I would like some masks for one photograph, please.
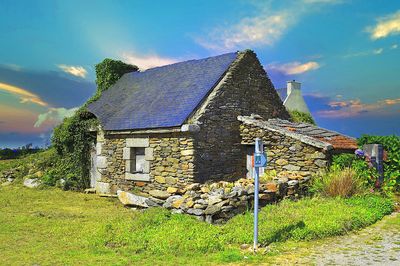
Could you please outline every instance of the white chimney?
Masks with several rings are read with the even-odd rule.
[[[287,110],[292,111],[298,111],[306,113],[310,113],[306,103],[305,102],[300,90],[301,86],[301,83],[294,80],[290,81],[287,81],[287,94],[286,98],[283,103]]]
[[[290,81],[287,81],[287,96],[288,96],[295,90],[300,90],[301,86],[301,83],[299,82],[297,82],[294,80]]]

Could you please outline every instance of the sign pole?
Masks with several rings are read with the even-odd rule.
[[[256,138],[255,141],[255,152],[253,156],[254,178],[254,243],[253,248],[254,252],[256,252],[258,244],[258,219],[259,199],[259,169],[260,167],[264,167],[266,166],[266,162],[267,160],[263,150],[263,144],[261,140],[262,139]]]
[[[253,248],[254,252],[256,252],[258,244],[258,215],[259,195],[259,167],[255,167],[254,176],[254,241]]]

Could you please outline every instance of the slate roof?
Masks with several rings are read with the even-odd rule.
[[[99,99],[88,106],[89,111],[93,113],[100,121],[105,130],[122,130],[164,128],[168,127],[181,126],[190,115],[200,104],[203,100],[219,81],[237,57],[237,53],[230,53],[198,60],[192,60],[154,68],[141,72],[134,72],[125,74],[112,86],[108,90],[104,91]]]
[[[354,150],[358,148],[356,140],[354,138],[341,134],[337,132],[322,128],[306,123],[297,123],[275,118],[264,121],[259,115],[254,115],[250,116],[239,116],[238,120],[248,124],[251,124],[264,129],[278,132],[299,140],[310,145],[328,150],[332,149],[345,150]]]

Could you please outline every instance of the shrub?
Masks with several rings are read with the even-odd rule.
[[[313,178],[313,181],[311,191],[315,193],[319,193],[324,196],[333,197],[338,197],[336,196],[347,198],[352,196],[356,194],[362,193],[364,190],[363,182],[359,177],[354,169],[350,168],[343,168],[345,169],[337,168],[332,168],[331,170],[326,172],[322,172]]]
[[[298,111],[294,110],[296,111],[289,111],[290,114],[293,121],[294,122],[303,122],[308,123],[313,125],[317,125],[316,124],[311,114]]]
[[[341,169],[352,168],[355,172],[360,181],[367,187],[374,187],[378,176],[378,174],[375,168],[370,168],[367,163],[364,159],[360,158],[353,154],[341,154],[333,156],[332,164],[330,168],[333,169],[339,170]]]
[[[387,158],[384,164],[384,180],[383,189],[387,192],[400,191],[400,137],[395,135],[389,136],[380,136],[362,135],[362,137],[358,139],[358,144],[361,146],[365,144],[382,144],[384,149],[387,153]]]
[[[106,59],[96,65],[96,83],[98,87],[95,95],[90,99],[71,117],[64,119],[63,123],[55,128],[52,137],[52,143],[57,151],[59,157],[55,168],[45,174],[45,184],[51,185],[55,185],[61,178],[65,180],[64,188],[69,189],[83,189],[89,186],[90,182],[89,176],[90,166],[90,147],[94,144],[96,135],[88,131],[92,128],[98,125],[97,118],[87,110],[88,103],[95,101],[100,97],[102,92],[106,90],[112,85],[121,77],[126,73],[139,70],[136,66],[127,64],[116,60]]]

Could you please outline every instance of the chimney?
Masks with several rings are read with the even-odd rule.
[[[298,90],[300,91],[301,85],[301,83],[299,82],[297,82],[294,80],[290,81],[287,81],[287,96],[288,96],[293,92],[291,91]]]

